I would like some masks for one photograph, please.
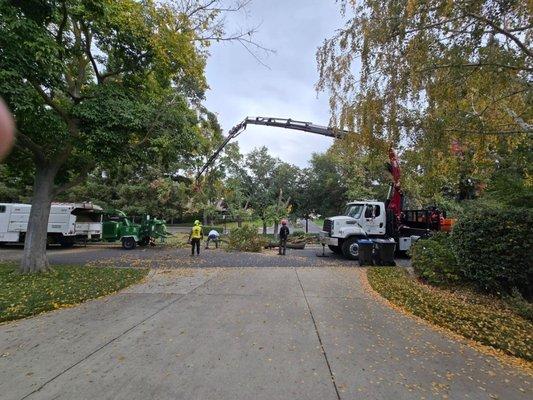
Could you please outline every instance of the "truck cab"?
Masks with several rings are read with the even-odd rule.
[[[321,243],[328,246],[334,253],[343,254],[346,258],[353,259],[357,259],[359,252],[358,240],[369,237],[374,238],[380,238],[385,237],[387,228],[387,213],[384,203],[373,200],[359,201],[348,203],[342,216],[337,216],[326,219],[321,234]]]

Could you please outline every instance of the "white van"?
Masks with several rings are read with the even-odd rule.
[[[48,224],[48,242],[51,243],[59,244],[65,247],[70,247],[77,241],[100,239],[102,230],[102,208],[90,203],[52,203]],[[31,209],[31,205],[26,204],[0,203],[0,243],[20,243],[24,241]]]

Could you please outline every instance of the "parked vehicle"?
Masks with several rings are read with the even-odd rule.
[[[390,163],[388,167],[394,180],[387,200],[383,202],[374,200],[352,202],[348,204],[345,215],[333,217],[326,219],[320,236],[322,245],[328,245],[332,251],[343,254],[349,259],[358,259],[358,240],[369,238],[394,239],[398,251],[407,251],[410,247],[412,242],[423,236],[429,235],[433,230],[441,230],[450,231],[454,220],[445,220],[445,214],[436,209],[416,210],[403,210],[403,195],[400,185],[400,171],[399,162],[394,150],[390,148],[389,155]],[[351,132],[333,127],[321,126],[308,122],[269,117],[248,117],[228,131],[228,135],[199,171],[196,177],[197,182],[202,175],[219,156],[227,144],[245,131],[248,125],[256,125],[274,127],[302,131],[334,138],[342,138]]]
[[[350,259],[357,259],[359,251],[358,241],[362,239],[386,239],[391,238],[395,240],[397,251],[404,252],[408,250],[413,242],[422,237],[429,236],[433,231],[442,230],[445,214],[431,209],[419,210],[405,210],[397,223],[392,211],[388,209],[385,202],[371,201],[357,201],[348,203],[343,215],[327,218],[324,222],[323,229],[321,233],[321,243],[327,245],[334,253],[341,254]]]
[[[357,259],[359,255],[359,241],[365,239],[394,239],[397,251],[406,252],[410,248],[412,243],[422,237],[430,236],[432,232],[441,230],[449,231],[454,221],[446,218],[446,214],[434,207],[421,210],[403,210],[403,194],[400,187],[400,172],[399,163],[395,152],[391,149],[389,153],[390,162],[388,166],[393,178],[388,198],[385,202],[373,200],[357,201],[348,203],[344,215],[327,218],[324,223],[320,238],[321,243],[328,246],[333,252],[341,254],[350,259]]]
[[[91,203],[52,203],[48,224],[48,244],[59,244],[64,247],[72,247],[77,241],[96,240],[100,240],[102,230],[101,213],[101,208]],[[26,204],[0,203],[0,243],[24,243],[31,209],[31,205]]]
[[[102,240],[108,242],[113,242],[120,241],[124,249],[129,250],[133,249],[138,245],[145,246],[151,243],[155,243],[155,239],[159,238],[163,240],[170,235],[167,231],[165,221],[152,218],[149,215],[143,216],[140,224],[133,223],[124,212],[117,210],[109,210],[103,213],[103,229]]]

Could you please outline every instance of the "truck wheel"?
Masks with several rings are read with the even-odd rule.
[[[122,247],[126,250],[131,250],[135,248],[136,247],[136,243],[134,239],[135,238],[129,237],[122,239]]]
[[[359,246],[357,242],[360,238],[356,237],[351,237],[347,239],[343,242],[342,248],[342,252],[345,257],[351,260],[355,260],[358,259],[359,253]]]
[[[338,254],[342,254],[342,250],[340,246],[327,245],[329,246],[328,247],[333,253]]]
[[[61,241],[60,244],[61,247],[66,248],[71,248],[73,247],[75,243],[72,241]]]

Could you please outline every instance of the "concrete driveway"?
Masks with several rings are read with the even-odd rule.
[[[132,287],[116,295],[17,322],[0,325],[0,391],[2,399],[253,399],[479,399],[530,399],[532,394],[530,377],[428,327],[390,309],[363,288],[360,279],[361,269],[331,261],[312,267],[251,267],[154,269],[146,283]],[[224,253],[214,251],[213,257],[221,259]],[[263,254],[278,261],[290,260]]]

